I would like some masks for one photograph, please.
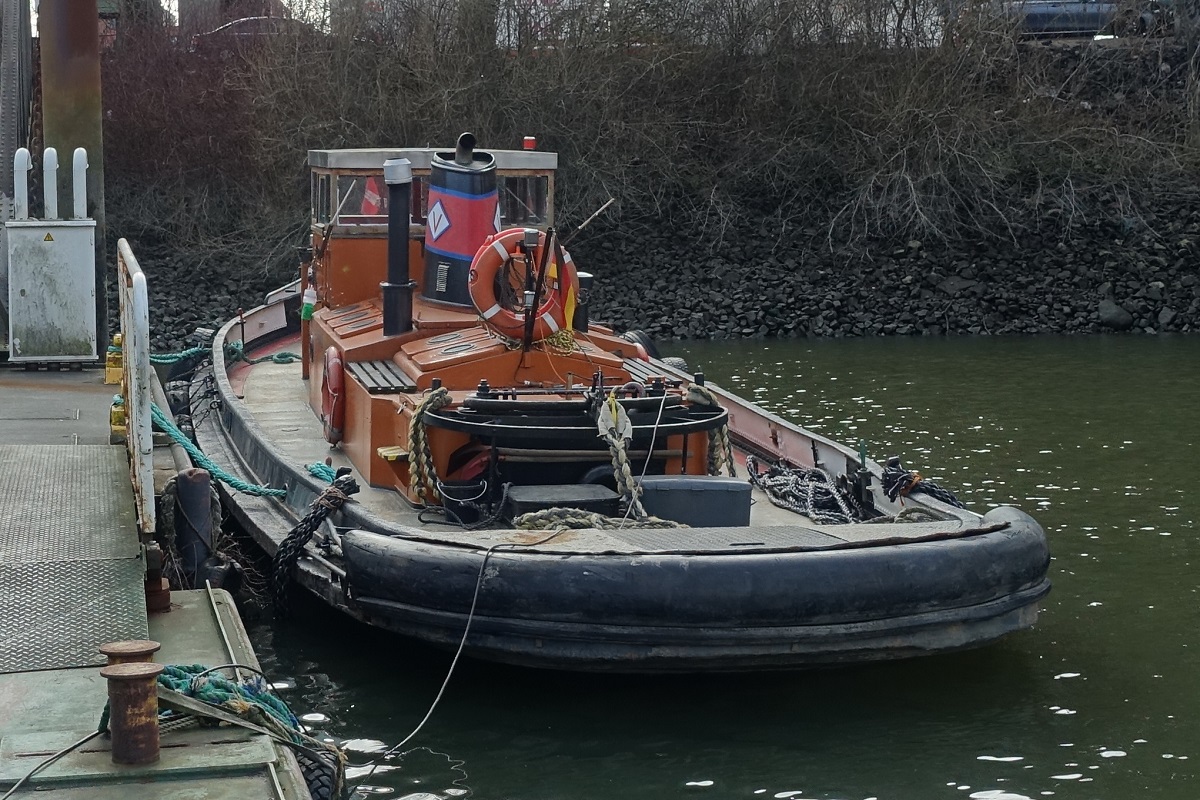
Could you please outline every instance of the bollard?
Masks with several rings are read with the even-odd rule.
[[[203,580],[198,577],[203,564],[213,553],[213,537],[211,507],[211,487],[210,473],[200,468],[186,468],[178,473],[176,479],[176,508],[164,509],[164,513],[174,513],[176,543],[187,588],[203,587]]]
[[[99,647],[99,652],[107,657],[107,666],[124,663],[147,662],[153,662],[153,654],[161,648],[160,643],[150,640],[127,640],[106,643]]]
[[[163,612],[170,611],[171,603],[170,588],[168,580],[162,576],[163,558],[162,550],[156,542],[151,542],[145,546],[145,552],[147,565],[144,583],[147,610],[151,612]]]
[[[99,673],[107,680],[110,712],[109,728],[111,736],[112,763],[126,765],[147,765],[159,760],[159,739],[157,685],[157,677],[163,670],[162,664],[131,662],[110,665],[102,668]]]

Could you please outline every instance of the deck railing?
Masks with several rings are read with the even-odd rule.
[[[145,534],[153,533],[156,527],[153,474],[152,383],[154,378],[151,365],[147,282],[127,240],[121,238],[118,243],[118,282],[123,355],[122,362],[125,392],[126,440],[140,531]]]

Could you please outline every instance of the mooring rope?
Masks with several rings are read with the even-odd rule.
[[[966,509],[966,507],[953,493],[943,488],[936,483],[924,478],[916,471],[909,471],[903,468],[898,458],[890,458],[882,475],[883,488],[888,498],[894,501],[915,492],[921,492],[954,507]]]
[[[339,476],[312,502],[309,512],[287,535],[281,543],[272,560],[271,579],[271,592],[277,611],[287,613],[287,593],[292,571],[305,546],[328,515],[343,506],[350,496],[359,491],[359,486],[347,469],[346,473]]]

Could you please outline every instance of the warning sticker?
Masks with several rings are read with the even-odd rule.
[[[48,231],[45,236],[43,241],[48,242],[53,242],[54,240],[52,236]]]

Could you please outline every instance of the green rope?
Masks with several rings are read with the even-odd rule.
[[[319,479],[332,484],[336,477],[336,471],[331,467],[322,463],[314,463],[307,465],[308,472]]]
[[[201,347],[194,347],[183,351],[172,353],[150,354],[149,359],[151,363],[158,364],[172,364],[177,363],[186,359],[207,353],[207,348]],[[107,349],[107,353],[123,353],[123,348],[110,345]]]
[[[299,742],[300,723],[282,700],[272,694],[267,683],[258,675],[237,683],[203,666],[204,665],[165,665],[156,682],[166,688],[215,706],[224,708],[240,716],[246,716],[251,707],[262,711],[261,717],[273,728],[292,741]],[[108,702],[102,711],[98,729],[102,733],[108,730],[111,712]]]
[[[154,364],[174,364],[187,359],[207,353],[207,349],[202,347],[195,347],[176,353],[156,354],[151,354],[149,357],[150,362]]]
[[[280,364],[289,364],[301,360],[301,356],[295,353],[287,352],[279,352],[258,358],[251,358],[246,355],[243,343],[239,341],[232,341],[225,344],[225,355],[227,360],[231,362],[241,361],[251,365],[269,361]]]
[[[208,471],[212,476],[234,489],[243,493],[258,496],[283,497],[287,495],[287,489],[279,489],[248,483],[228,473],[205,455],[195,445],[170,419],[156,404],[151,404],[152,417],[155,424],[186,450],[196,464]],[[308,471],[317,478],[332,483],[336,475],[332,468],[322,463],[307,464]],[[113,405],[124,405],[124,398],[120,395],[113,395]]]
[[[206,456],[199,449],[173,422],[156,404],[150,404],[154,423],[187,451],[197,465],[205,469],[214,477],[239,492],[255,496],[284,497],[287,493],[287,489],[279,489],[248,483],[227,472]]]

